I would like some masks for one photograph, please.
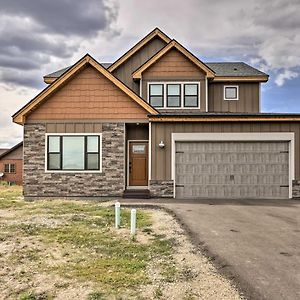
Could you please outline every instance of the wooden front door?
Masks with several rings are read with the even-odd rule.
[[[148,184],[148,142],[129,142],[129,186],[147,186]]]

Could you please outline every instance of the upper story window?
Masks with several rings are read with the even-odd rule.
[[[186,108],[200,108],[200,82],[161,82],[157,83],[151,82],[148,85],[148,97],[149,103],[153,106],[157,108],[171,109]]]
[[[101,171],[101,135],[67,135],[48,135],[47,140],[47,171]]]
[[[164,105],[164,85],[162,84],[151,84],[149,87],[149,103],[154,107],[163,107]]]
[[[239,98],[238,91],[239,93],[238,86],[224,86],[224,100],[238,100]]]
[[[16,173],[16,168],[15,164],[5,164],[4,167],[4,172],[7,173]]]

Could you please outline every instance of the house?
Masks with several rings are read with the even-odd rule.
[[[23,169],[23,142],[21,142],[14,146],[10,149],[5,149],[0,156],[0,181],[4,181],[11,185],[15,184],[20,185],[22,185]]]
[[[261,113],[261,84],[268,82],[268,75],[242,62],[225,62],[205,63],[179,43],[156,28],[112,64],[100,63],[87,54],[73,65],[45,76],[44,81],[49,84],[44,90],[13,115],[13,121],[24,126],[24,194],[27,199],[46,197],[80,197],[121,196],[131,191],[150,191],[151,197],[202,198],[289,198],[299,196],[300,170],[300,114],[289,114]]]

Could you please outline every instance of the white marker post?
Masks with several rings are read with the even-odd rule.
[[[115,204],[115,228],[119,228],[120,226],[120,204],[121,203],[117,202]]]
[[[131,234],[133,237],[136,233],[136,209],[132,209],[131,212]]]

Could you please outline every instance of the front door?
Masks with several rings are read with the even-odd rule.
[[[148,142],[129,142],[129,186],[147,186],[148,184]]]

